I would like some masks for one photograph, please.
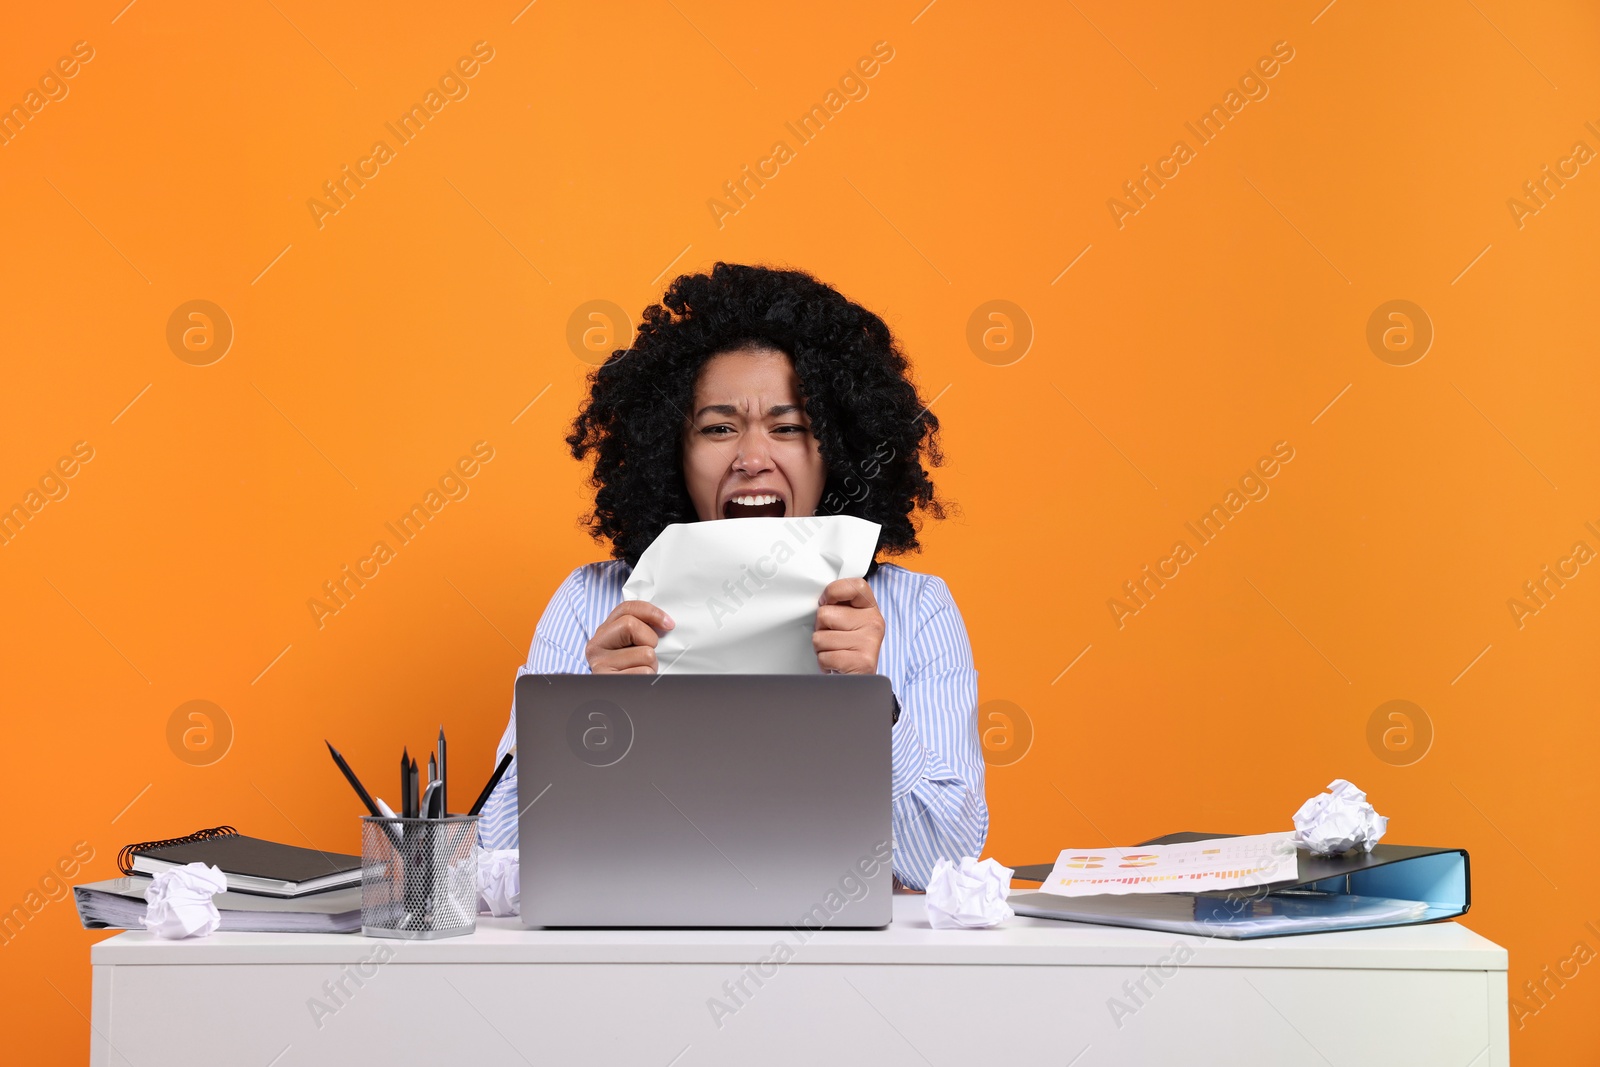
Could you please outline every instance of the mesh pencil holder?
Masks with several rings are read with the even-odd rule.
[[[456,815],[438,819],[362,816],[362,933],[368,936],[423,940],[470,934],[475,930],[478,890],[476,844],[478,816]]]

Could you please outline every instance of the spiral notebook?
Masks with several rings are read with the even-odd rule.
[[[360,856],[328,852],[244,836],[231,826],[221,826],[195,832],[184,837],[127,845],[119,852],[118,865],[123,875],[155,875],[165,870],[196,862],[218,867],[225,876],[228,890],[281,898],[291,898],[359,885],[363,871]]]

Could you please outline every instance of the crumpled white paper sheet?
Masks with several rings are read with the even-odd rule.
[[[1367,800],[1366,794],[1347,780],[1337,778],[1327,787],[1329,791],[1309,798],[1293,816],[1297,843],[1318,855],[1335,855],[1359,846],[1368,853],[1384,835],[1389,821],[1387,817],[1379,815]]]
[[[676,625],[660,637],[657,647],[657,673],[817,674],[819,670],[812,641],[819,599],[825,586],[838,578],[863,577],[874,555],[880,526],[860,518],[836,515],[799,518],[738,518],[669,525],[646,550],[623,588],[624,600],[646,600],[665,611]]]
[[[478,882],[478,912],[487,911],[495,917],[513,916],[520,913],[520,882],[519,849],[486,850],[479,848],[477,860]]]
[[[225,891],[227,887],[225,875],[215,866],[194,862],[184,866],[168,869],[155,874],[146,892],[146,913],[143,922],[147,930],[164,939],[178,939],[194,936],[207,936],[220,927],[220,914],[212,898],[215,893]]]
[[[926,887],[926,907],[930,926],[935,929],[985,928],[994,926],[1015,915],[1007,901],[1013,871],[992,858],[981,861],[964,856],[958,866],[947,859],[937,861]]]

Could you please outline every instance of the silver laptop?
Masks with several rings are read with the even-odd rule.
[[[893,704],[889,679],[875,675],[524,675],[516,684],[521,901],[522,920],[534,927],[885,927],[891,920],[890,728]]]

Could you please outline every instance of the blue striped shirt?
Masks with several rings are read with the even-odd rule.
[[[984,765],[978,736],[976,671],[964,622],[943,580],[881,563],[867,580],[886,623],[877,672],[890,678],[902,712],[892,731],[891,783],[894,872],[902,885],[923,890],[938,858],[980,857],[988,829]],[[583,650],[596,630],[623,598],[622,589],[632,569],[625,561],[611,560],[577,567],[557,590],[536,627],[528,658],[517,674],[591,673]],[[484,848],[516,848],[518,833],[516,758],[480,814],[479,837]],[[514,707],[496,755],[497,762],[516,744]]]

